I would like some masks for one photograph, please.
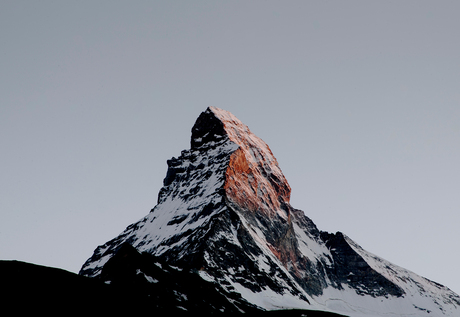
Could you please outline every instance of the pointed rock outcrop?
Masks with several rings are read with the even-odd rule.
[[[281,206],[289,203],[291,189],[268,145],[262,140],[251,132],[247,126],[229,112],[215,107],[211,107],[200,115],[192,129],[192,149],[209,142],[216,136],[224,136],[239,147],[231,155],[225,175],[225,182],[224,187],[227,198],[239,206],[252,212],[262,212],[268,216],[275,211],[280,212],[280,216],[286,219],[288,215],[283,212]]]

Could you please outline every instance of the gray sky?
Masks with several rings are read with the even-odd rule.
[[[270,146],[292,188],[292,205],[304,211],[323,230],[344,232],[370,252],[460,292],[459,255],[460,187],[460,40],[460,1],[48,1],[1,1],[0,10],[0,259],[16,259],[77,272],[96,247],[119,234],[125,227],[145,216],[154,205],[167,168],[166,160],[189,148],[191,126],[208,105],[225,109],[233,113]]]

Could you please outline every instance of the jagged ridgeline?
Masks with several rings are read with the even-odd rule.
[[[97,248],[81,269],[80,275],[101,279],[108,283],[118,279],[116,272],[107,268],[119,252],[129,246],[138,253],[148,255],[212,285],[221,297],[215,304],[219,311],[244,311],[252,307],[269,310],[284,309],[305,309],[335,312],[350,316],[460,316],[460,297],[449,289],[393,264],[366,251],[344,234],[339,232],[334,234],[320,231],[304,212],[290,206],[290,187],[268,145],[250,131],[248,127],[229,112],[210,106],[198,118],[192,129],[191,148],[183,151],[179,157],[168,160],[168,170],[158,197],[158,204],[141,220],[129,226],[118,236]],[[156,277],[146,274],[149,267],[136,268],[136,274],[154,285]]]

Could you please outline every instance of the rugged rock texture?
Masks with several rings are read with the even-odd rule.
[[[363,295],[370,295],[374,297],[391,295],[399,298],[405,294],[404,290],[390,281],[371,267],[348,243],[344,235],[340,232],[333,234],[322,232],[321,237],[330,251],[334,259],[335,265],[327,270],[329,276],[333,277],[337,287],[346,284],[355,289],[358,294]]]
[[[239,296],[248,303],[267,309],[290,308],[307,308],[343,312],[351,316],[385,316],[389,314],[427,316],[455,316],[459,314],[460,297],[448,289],[392,264],[367,252],[342,233],[331,234],[320,231],[302,211],[295,209],[289,204],[290,188],[269,147],[229,112],[211,106],[200,115],[192,129],[191,149],[183,151],[179,157],[168,160],[168,171],[158,197],[158,203],[146,217],[128,227],[117,237],[96,249],[93,255],[83,266],[80,274],[104,280],[104,273],[121,246],[128,244],[141,253],[149,254],[188,272],[195,272],[203,279],[216,285],[216,289],[231,302]]]

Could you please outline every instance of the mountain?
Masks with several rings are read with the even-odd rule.
[[[127,227],[119,236],[96,248],[92,257],[85,262],[79,274],[109,283],[117,274],[104,275],[112,260],[128,245],[141,254],[148,254],[185,272],[191,273],[212,284],[234,307],[222,305],[220,310],[229,311],[243,305],[269,310],[286,309],[312,309],[339,313],[352,316],[460,316],[460,297],[447,288],[391,263],[362,249],[359,245],[341,232],[329,233],[320,230],[303,212],[290,206],[290,187],[268,145],[250,131],[248,127],[229,112],[210,106],[198,118],[192,129],[191,149],[182,151],[179,157],[168,160],[168,170],[158,197],[158,203],[143,219]]]

